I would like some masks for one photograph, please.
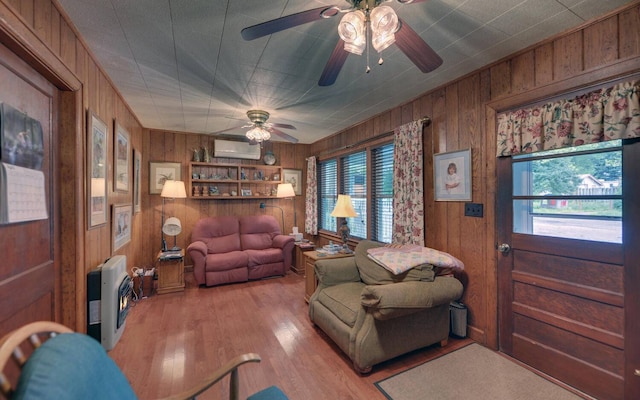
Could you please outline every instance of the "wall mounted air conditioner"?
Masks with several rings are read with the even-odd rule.
[[[243,159],[260,160],[261,150],[259,145],[251,145],[246,142],[218,140],[214,140],[214,157],[235,158]]]

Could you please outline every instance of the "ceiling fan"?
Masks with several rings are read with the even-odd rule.
[[[242,128],[251,128],[245,134],[250,144],[258,144],[262,142],[270,140],[272,134],[288,142],[297,143],[298,139],[276,128],[291,129],[296,129],[293,125],[267,122],[270,115],[267,111],[261,110],[249,110],[246,114],[249,119],[248,124],[233,127],[220,131],[215,132],[212,134],[218,134]]]
[[[252,40],[304,24],[322,19],[328,19],[335,16],[339,13],[346,13],[339,24],[338,31],[340,38],[330,57],[318,82],[319,86],[328,86],[334,83],[349,53],[361,55],[363,50],[367,46],[367,74],[370,70],[368,60],[368,47],[369,42],[379,53],[395,42],[401,51],[424,73],[431,72],[440,66],[443,61],[433,49],[407,24],[399,18],[391,7],[381,4],[392,0],[346,0],[352,6],[345,9],[335,6],[325,6],[282,17],[245,28],[240,33],[245,40]],[[396,0],[401,4],[420,3],[428,0]],[[383,61],[381,57],[378,63],[382,65]]]

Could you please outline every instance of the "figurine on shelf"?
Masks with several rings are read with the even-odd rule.
[[[246,174],[244,168],[242,168],[241,171],[241,180],[245,180],[247,179]]]
[[[201,162],[201,156],[200,149],[195,148],[193,149],[192,150],[193,154],[192,158],[194,162]]]
[[[209,150],[206,146],[202,148],[203,157],[203,161],[207,163],[211,162],[211,159]]]

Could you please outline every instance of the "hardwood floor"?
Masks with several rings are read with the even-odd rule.
[[[159,295],[155,294],[136,303],[128,315],[126,329],[120,341],[109,354],[124,372],[140,399],[152,399],[177,393],[195,384],[211,371],[237,355],[249,352],[259,353],[262,363],[246,365],[240,368],[240,397],[244,398],[271,385],[278,385],[290,399],[386,399],[374,386],[375,382],[468,344],[471,340],[450,338],[449,343],[445,348],[435,345],[375,366],[370,374],[362,376],[355,372],[349,359],[334,345],[332,341],[310,322],[307,313],[308,307],[304,299],[304,277],[291,272],[284,277],[209,288],[198,288],[192,278],[192,273],[186,272],[187,287],[184,292]],[[228,378],[203,394],[200,399],[226,399],[228,392]]]

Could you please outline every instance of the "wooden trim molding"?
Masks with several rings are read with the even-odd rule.
[[[43,43],[24,21],[21,16],[17,15],[11,8],[0,1],[0,41],[60,89],[75,91],[81,89],[81,82],[72,71],[68,69],[64,63],[47,45]]]

